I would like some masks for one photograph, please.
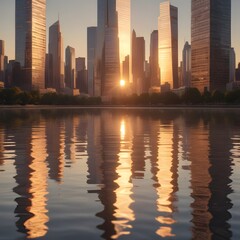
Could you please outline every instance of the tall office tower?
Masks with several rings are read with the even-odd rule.
[[[75,60],[75,49],[69,46],[67,46],[65,54],[65,82],[66,88],[73,89],[77,88],[76,87],[76,71],[75,69],[76,65]]]
[[[5,55],[4,57],[5,51],[4,53],[5,49],[4,48],[5,44],[4,46],[4,41],[2,40],[0,40],[0,82],[4,82],[5,78],[4,80],[5,76]]]
[[[159,30],[158,28],[159,38],[159,58],[160,74],[161,84],[166,84],[164,83],[170,84],[170,88],[173,89],[178,88],[178,9],[171,5],[169,1],[162,3],[160,5]]]
[[[132,38],[132,66],[133,82],[132,86],[133,90],[132,89],[133,93],[139,94],[143,93],[144,83],[145,75],[144,71],[145,61],[145,41],[143,37],[138,37],[137,38],[136,33],[133,29]]]
[[[149,61],[150,67],[150,92],[159,92],[160,90],[160,70],[158,60],[158,30],[156,30],[152,32],[150,42],[150,57]]]
[[[231,82],[235,81],[236,77],[235,78],[236,66],[236,56],[234,48],[231,48],[230,51],[230,67],[229,65],[230,69],[230,73],[229,80]]]
[[[96,51],[96,43],[97,31],[97,27],[91,27],[87,28],[87,67],[88,75],[87,73],[88,83],[88,93],[90,96],[94,96],[94,66]]]
[[[46,87],[49,88],[53,88],[60,92],[60,90],[64,88],[64,71],[63,50],[63,38],[60,29],[60,23],[61,22],[57,21],[49,28],[49,51],[48,49],[49,55],[49,63],[48,68],[50,68],[48,72],[51,73],[48,77],[48,83]]]
[[[221,0],[204,0],[200,1],[196,0],[192,0],[192,24],[191,28],[192,42],[192,87],[196,87],[202,92],[206,89],[211,91],[216,90],[224,91],[226,88],[226,84],[229,80],[229,63],[231,43],[231,1]]]
[[[16,48],[15,53],[16,57],[16,61],[19,62],[24,73],[24,78],[21,80],[20,85],[21,88],[27,90],[40,90],[45,89],[45,65],[46,43],[46,0],[16,0],[15,3],[16,8],[15,17],[15,44]]]
[[[183,49],[182,56],[182,83],[184,87],[190,87],[191,85],[191,45],[187,42],[186,42]]]
[[[128,55],[130,59],[131,53],[131,0],[116,0],[117,5],[116,5],[118,16],[118,26],[119,46],[120,66],[121,79],[123,79],[127,82],[131,81],[131,74],[130,76],[126,76],[126,71],[124,76],[123,61],[125,65],[126,64],[125,60]],[[129,73],[131,73],[131,65],[130,64],[129,66]],[[131,62],[132,61],[129,61],[129,65]]]
[[[88,92],[87,75],[86,65],[85,62],[85,58],[79,57],[80,58],[76,58],[76,88],[80,90],[81,93],[83,93],[87,94]]]
[[[97,39],[97,47],[95,65],[95,74],[94,95],[108,98],[112,96],[114,91],[115,90],[120,78],[119,48],[118,29],[118,17],[116,9],[116,0],[98,0],[98,16]]]

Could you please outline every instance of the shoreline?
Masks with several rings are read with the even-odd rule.
[[[151,105],[153,106],[145,105],[136,106],[118,105],[120,106],[112,105],[95,105],[91,106],[63,105],[24,105],[26,106],[18,105],[0,105],[0,110],[51,110],[72,109],[97,110],[95,109],[104,110],[110,109],[129,110],[182,110],[240,110],[240,105],[171,105],[164,106]]]

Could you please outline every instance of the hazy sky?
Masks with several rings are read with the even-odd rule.
[[[96,26],[97,10],[97,0],[47,0],[47,33],[48,31],[48,27],[58,19],[58,14],[60,17],[61,29],[64,39],[64,47],[69,45],[75,48],[77,57],[86,56],[87,28],[89,26]],[[135,29],[138,36],[144,36],[146,41],[146,56],[149,57],[149,45],[150,35],[153,30],[157,29],[159,12],[159,4],[165,0],[132,0],[132,28]],[[15,31],[15,0],[0,0],[0,39],[5,40],[6,44],[6,55],[8,55],[10,59],[14,59],[15,55],[14,45]],[[179,53],[181,53],[185,40],[191,41],[190,37],[191,12],[191,0],[171,0],[172,5],[177,6],[179,10]],[[232,46],[235,48],[237,57],[237,62],[240,61],[240,16],[239,12],[240,8],[240,0],[232,0]],[[179,57],[181,60],[181,55]]]

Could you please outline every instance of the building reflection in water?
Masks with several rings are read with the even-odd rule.
[[[47,183],[48,171],[46,161],[47,156],[46,149],[46,130],[45,122],[42,122],[41,125],[25,128],[24,132],[18,131],[14,134],[14,138],[16,146],[16,159],[15,157],[16,174],[15,178],[17,186],[12,190],[20,196],[16,199],[17,205],[15,212],[18,219],[16,223],[19,232],[26,233],[28,238],[32,239],[45,236],[48,230],[46,225],[49,220],[48,215],[46,194],[48,194],[47,189]]]
[[[211,193],[209,189],[209,185],[211,181],[211,177],[209,173],[210,164],[208,159],[209,153],[209,136],[208,134],[209,130],[207,125],[204,125],[203,121],[199,121],[199,119],[195,122],[191,122],[191,126],[189,126],[189,138],[190,148],[189,159],[191,162],[191,187],[192,191],[191,195],[193,199],[191,206],[192,207],[193,239],[211,239],[211,231],[209,227],[209,224],[212,217],[209,211],[208,205],[211,195]]]
[[[46,160],[48,164],[49,172],[49,178],[58,182],[61,183],[62,179],[63,179],[64,169],[64,145],[65,134],[64,125],[63,121],[60,121],[53,117],[54,118],[49,118],[46,122],[46,140],[47,142],[46,147],[48,155]]]
[[[157,219],[161,226],[156,233],[160,236],[164,238],[169,237],[173,237],[176,235],[172,231],[172,226],[175,222],[173,215],[174,211],[174,204],[173,206],[174,198],[174,194],[175,188],[174,184],[176,184],[174,177],[173,166],[175,158],[174,154],[175,146],[174,144],[177,139],[174,139],[174,129],[172,123],[167,124],[161,124],[159,129],[158,144],[158,158],[157,167],[158,169],[156,173],[157,188],[156,189],[158,197],[157,202],[157,208],[160,215]]]
[[[128,119],[122,119],[120,125],[120,151],[118,155],[119,159],[118,160],[119,164],[116,169],[116,172],[119,177],[114,181],[119,187],[115,190],[116,198],[115,206],[116,208],[114,216],[117,219],[112,222],[115,224],[115,228],[116,234],[111,238],[118,239],[122,235],[126,235],[130,234],[130,230],[132,227],[131,222],[135,220],[135,216],[133,210],[131,209],[131,205],[134,201],[132,198],[132,191],[133,185],[131,181],[132,175],[131,169],[132,165],[131,155],[132,143],[132,138],[133,138],[130,125]]]
[[[213,235],[213,239],[232,239],[232,234],[231,227],[229,221],[232,217],[229,211],[232,207],[232,202],[228,196],[233,192],[231,185],[232,165],[231,150],[233,146],[232,138],[233,134],[232,130],[230,130],[229,125],[231,126],[232,124],[227,118],[222,115],[217,118],[211,119],[209,123],[209,142],[210,146],[209,159],[211,166],[209,170],[211,177],[211,181],[209,185],[209,188],[211,192],[211,197],[209,201],[209,212],[211,213],[212,217],[209,224],[211,231]]]
[[[230,223],[233,203],[229,195],[233,193],[231,181],[233,172],[233,166],[234,158],[239,158],[239,132],[233,131],[238,125],[222,114],[215,115],[207,114],[179,113],[177,117],[167,117],[163,113],[154,116],[129,112],[127,113],[103,110],[98,112],[80,113],[68,113],[63,119],[57,115],[48,117],[43,114],[35,114],[21,121],[16,121],[18,125],[9,127],[0,131],[0,164],[4,164],[6,150],[5,143],[11,141],[7,150],[15,154],[16,186],[13,190],[18,196],[15,200],[17,204],[15,211],[17,220],[16,225],[19,232],[27,234],[27,238],[39,238],[47,235],[49,218],[47,203],[48,187],[48,178],[59,183],[63,182],[64,172],[64,167],[77,166],[76,161],[81,165],[81,171],[88,174],[87,179],[88,189],[94,189],[87,192],[96,194],[102,210],[96,214],[100,223],[97,227],[101,232],[103,239],[117,239],[124,235],[135,234],[134,229],[140,227],[143,214],[149,214],[148,219],[156,224],[148,231],[153,231],[161,238],[178,238],[178,228],[181,224],[182,217],[191,231],[192,239],[230,239],[233,235]],[[184,207],[191,209],[192,216],[181,215],[178,211],[182,209],[178,200],[179,192],[187,198]],[[184,183],[179,184],[180,180],[184,182],[183,172],[188,171],[187,176],[190,180],[190,190],[184,192],[179,189]],[[139,195],[153,193],[151,197],[141,200]],[[143,189],[137,188],[138,183],[142,187],[150,183],[151,189]],[[146,208],[154,208],[154,215],[151,209],[141,212],[142,202]],[[182,159],[188,160],[186,169],[179,170],[179,166],[186,164]],[[151,180],[147,179],[149,177],[148,168],[150,173]],[[86,161],[79,161],[84,157]],[[192,204],[187,206],[188,200]]]
[[[2,128],[0,128],[0,166],[4,164],[4,154],[5,150],[4,147],[5,139],[4,132]]]

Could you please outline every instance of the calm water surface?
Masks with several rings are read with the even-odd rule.
[[[240,239],[240,110],[89,110],[77,109],[47,110],[0,110],[0,211],[1,215],[0,228],[0,240],[47,239],[79,239],[84,240],[113,239],[144,240],[167,239],[198,240],[217,239]]]

